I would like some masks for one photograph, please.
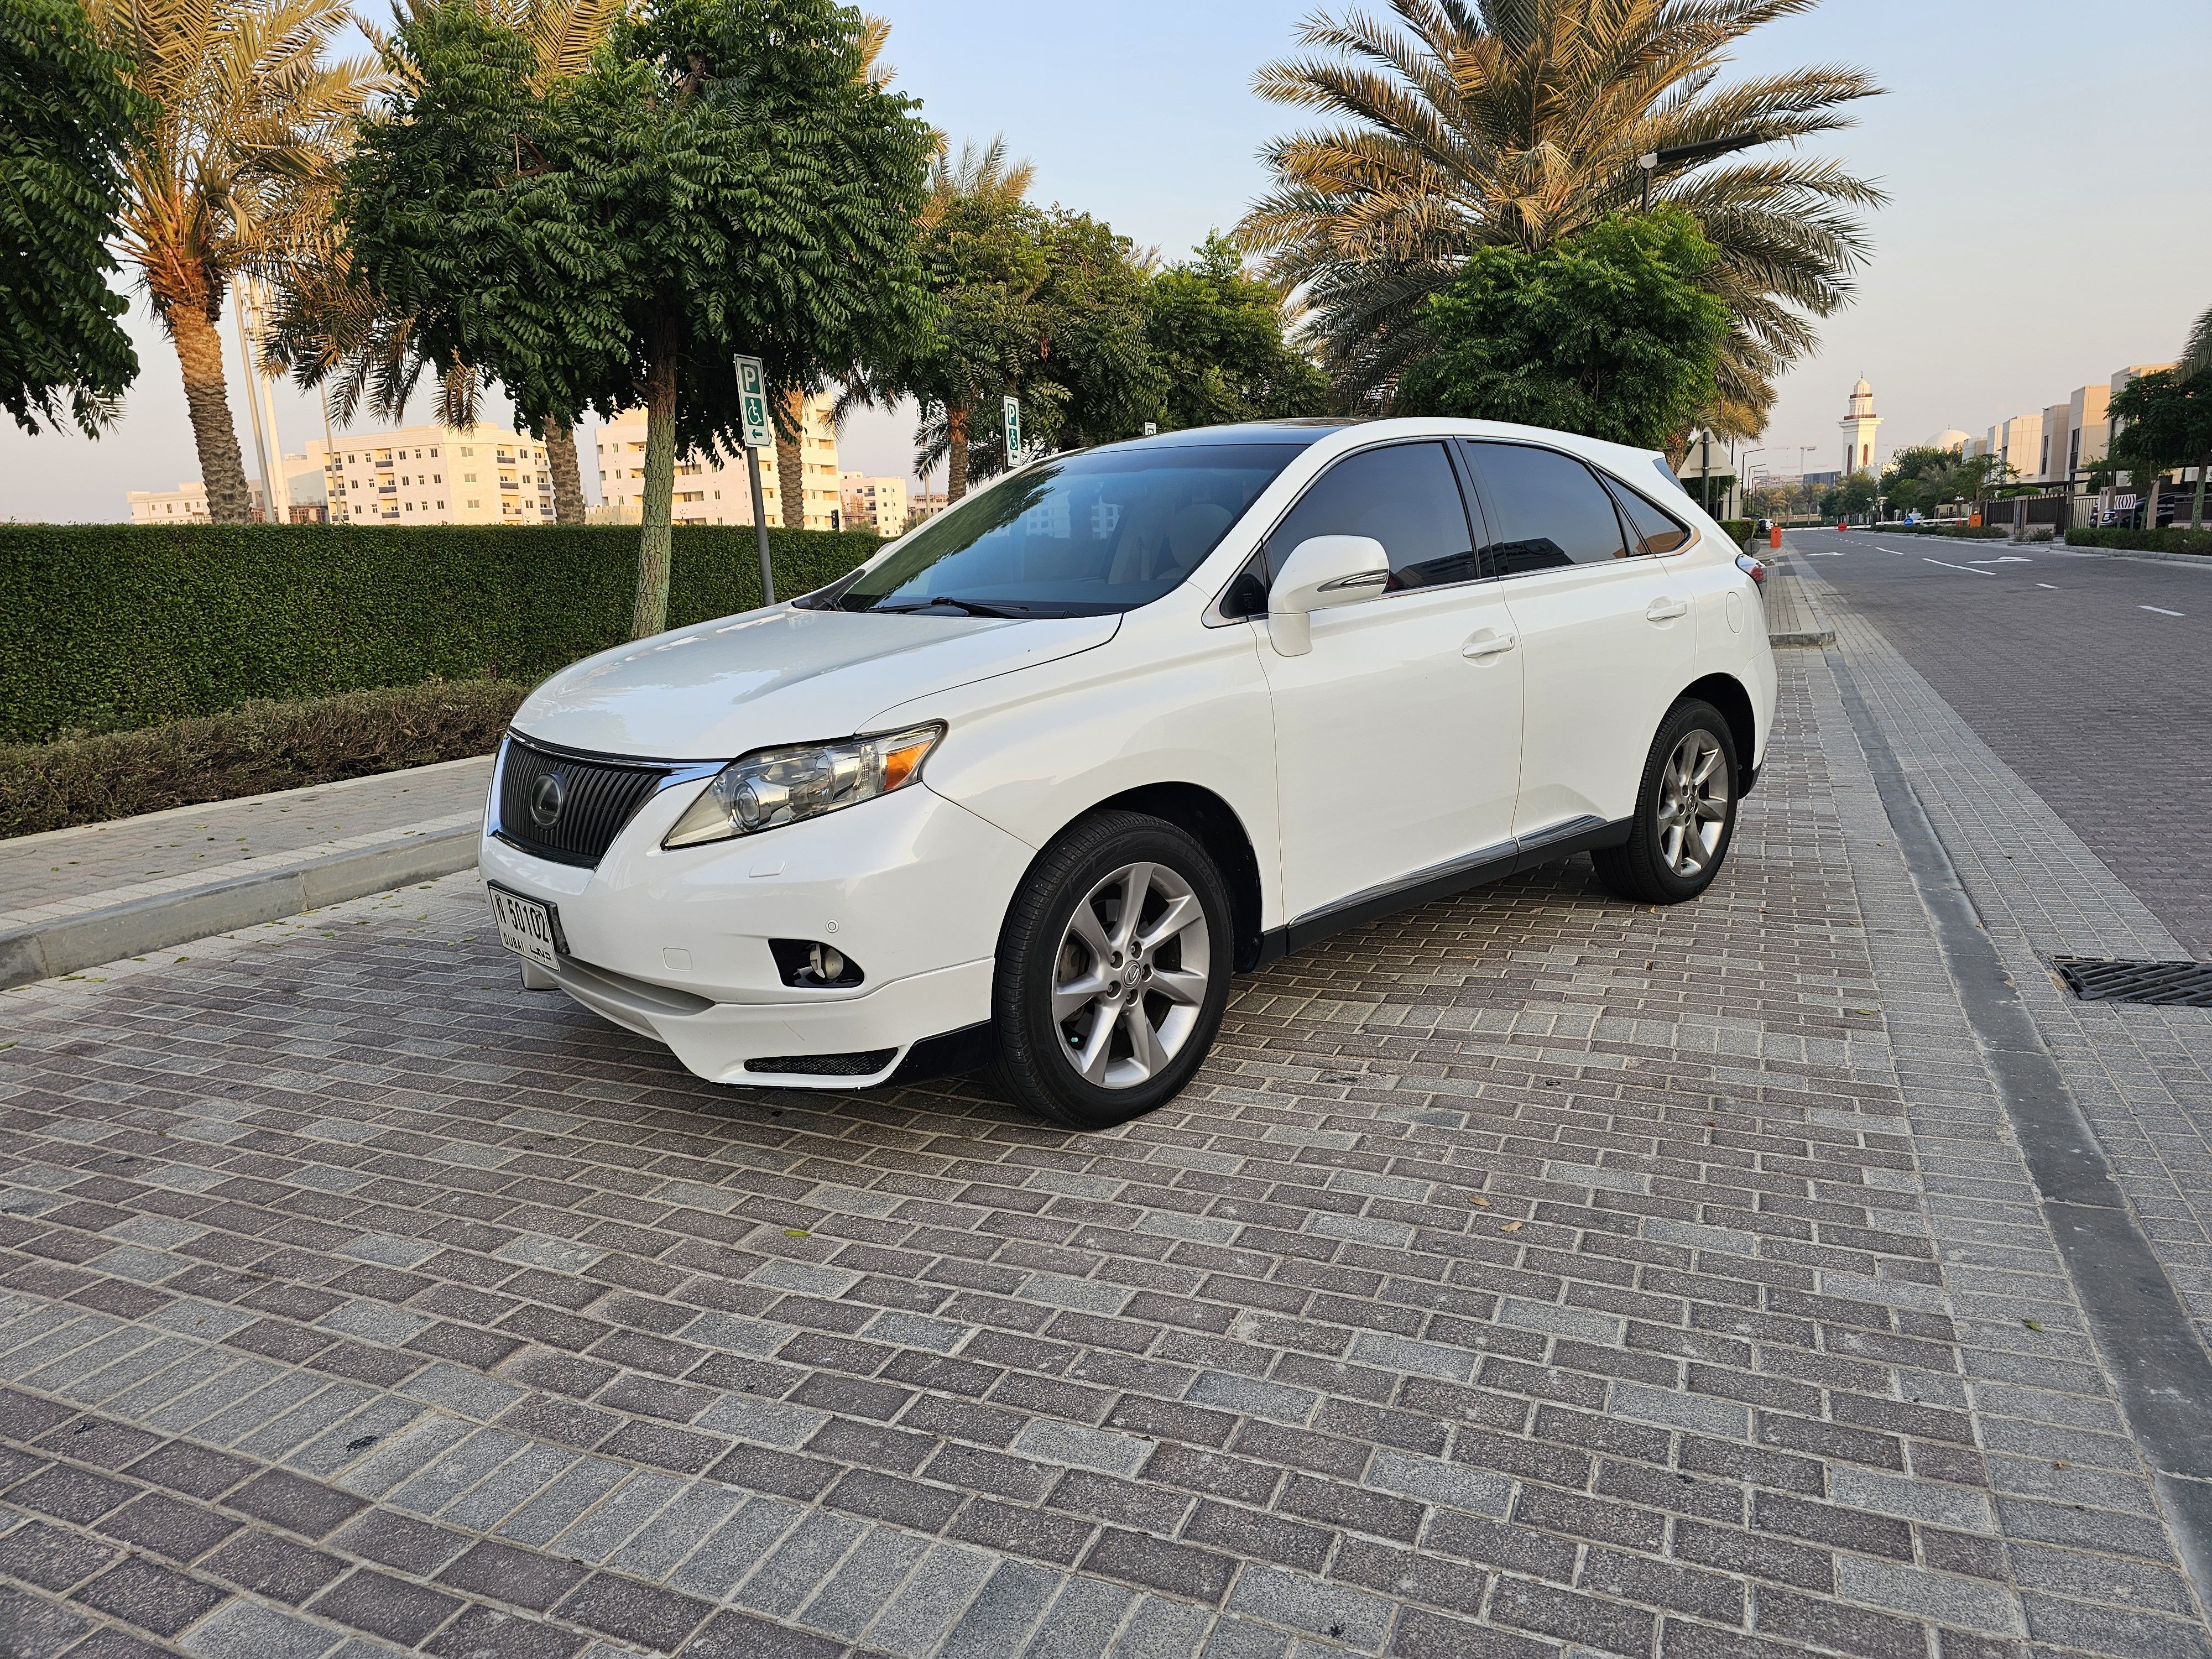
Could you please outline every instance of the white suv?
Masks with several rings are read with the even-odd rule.
[[[1691,502],[1658,455],[1549,431],[1458,420],[1273,422],[1182,432],[1042,460],[1002,478],[816,594],[607,651],[553,677],[521,706],[495,770],[480,859],[504,942],[524,957],[523,975],[664,1044],[699,1076],[729,1084],[851,1088],[995,1060],[1016,1098],[1058,1123],[1100,1127],[1153,1109],[1185,1086],[1214,1040],[1232,976],[1387,912],[1586,850],[1613,892],[1652,903],[1692,898],[1714,879],[1766,743],[1777,696],[1757,564]]]

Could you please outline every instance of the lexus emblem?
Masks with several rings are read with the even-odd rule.
[[[559,773],[548,773],[538,779],[532,787],[529,801],[530,813],[533,823],[541,830],[551,830],[558,822],[565,804],[567,791],[565,781]]]

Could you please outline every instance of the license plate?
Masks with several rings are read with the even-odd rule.
[[[560,965],[553,907],[495,887],[487,889],[497,925],[501,945],[549,970],[557,970]]]

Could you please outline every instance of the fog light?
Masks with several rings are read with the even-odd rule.
[[[840,949],[818,940],[771,939],[768,941],[783,984],[801,988],[851,988],[860,985],[865,978],[859,966]]]

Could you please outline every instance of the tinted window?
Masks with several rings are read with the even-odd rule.
[[[1687,527],[1650,501],[1615,481],[1613,486],[1614,495],[1632,532],[1641,537],[1645,552],[1655,554],[1671,553],[1687,544],[1691,538]]]
[[[885,559],[823,598],[845,610],[928,611],[1032,617],[1104,614],[1149,603],[1182,584],[1303,445],[1203,445],[1121,447],[1046,460],[924,525]]]
[[[1390,446],[1355,454],[1333,466],[1309,489],[1267,543],[1270,574],[1279,573],[1284,562],[1301,542],[1328,534],[1370,537],[1380,542],[1387,551],[1394,590],[1471,580],[1478,573],[1465,508],[1446,449],[1437,442]]]
[[[1559,453],[1516,445],[1480,443],[1468,446],[1480,468],[1494,540],[1484,550],[1491,569],[1502,575],[1627,557],[1628,547],[1609,496],[1583,463]]]

